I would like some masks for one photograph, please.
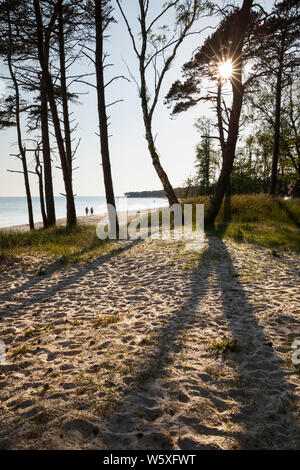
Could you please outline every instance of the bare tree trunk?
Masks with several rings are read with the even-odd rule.
[[[140,20],[141,25],[142,39],[143,43],[141,53],[139,57],[139,64],[141,84],[140,93],[143,115],[144,124],[146,133],[146,138],[150,155],[152,160],[152,163],[161,182],[169,202],[170,206],[178,202],[178,199],[166,173],[161,165],[159,156],[156,150],[152,130],[152,116],[149,111],[148,107],[145,65],[145,61],[147,42],[148,38],[146,29],[145,18],[145,8],[140,0],[141,22]]]
[[[176,203],[178,203],[178,199],[172,186],[166,173],[161,165],[159,156],[156,150],[153,137],[152,130],[151,120],[149,118],[148,114],[144,111],[145,103],[143,103],[144,121],[146,132],[146,139],[148,143],[148,148],[152,159],[152,163],[155,169],[157,174],[160,179],[169,202],[170,206]],[[142,101],[146,101],[143,98],[142,96]]]
[[[48,221],[46,212],[45,207],[44,188],[43,187],[43,174],[42,167],[40,161],[38,152],[39,152],[38,148],[35,152],[36,165],[35,170],[38,177],[39,188],[40,204],[43,223],[44,228],[48,228]]]
[[[209,207],[206,212],[205,217],[205,224],[213,223],[220,209],[225,192],[229,182],[234,160],[236,147],[239,131],[239,121],[241,112],[244,90],[243,85],[239,82],[242,78],[242,73],[240,73],[233,88],[233,101],[229,124],[228,137],[225,149],[221,172]]]
[[[28,208],[29,224],[30,230],[34,230],[34,220],[33,215],[32,200],[30,186],[28,172],[26,157],[26,151],[22,146],[22,143],[20,149],[20,144],[19,146],[21,154],[24,178],[26,192],[27,204]],[[22,147],[22,151],[21,150]]]
[[[8,15],[9,49],[7,59],[8,57],[8,65],[11,78],[13,82],[15,92],[16,108],[15,112],[16,116],[16,124],[17,130],[18,146],[22,163],[24,179],[27,202],[28,211],[29,223],[30,230],[34,230],[34,223],[31,193],[28,172],[26,156],[26,150],[23,146],[21,130],[20,113],[20,100],[19,85],[13,69],[12,62],[12,58],[13,42],[11,24],[9,10]]]
[[[221,100],[222,98],[222,82],[220,78],[218,85],[217,100],[217,109],[218,127],[219,133],[220,143],[222,154],[222,161],[224,160],[225,156],[226,144],[224,132],[224,128],[222,114]],[[225,193],[224,210],[224,221],[229,221],[231,217],[231,195],[230,178],[230,174],[227,184]]]
[[[66,70],[65,49],[64,26],[64,20],[63,3],[61,2],[59,9],[58,19],[58,23],[59,27],[58,30],[59,46],[60,68],[60,77],[61,93],[63,112],[64,131],[65,145],[66,156],[68,161],[69,168],[69,172],[72,179],[72,154],[71,131],[69,114],[68,95],[67,89]]]
[[[141,41],[141,47],[137,44],[135,37],[127,17],[122,7],[120,0],[115,0],[118,6],[125,23],[130,36],[134,51],[138,59],[140,82],[135,81],[138,86],[140,96],[147,143],[152,162],[157,174],[160,179],[170,205],[178,203],[178,199],[166,173],[161,164],[160,159],[155,146],[152,129],[152,122],[153,114],[156,108],[160,94],[162,85],[166,75],[175,58],[179,48],[184,40],[189,34],[191,28],[198,17],[200,7],[203,4],[197,0],[185,2],[187,9],[187,20],[184,25],[180,26],[178,36],[175,32],[173,38],[164,45],[161,50],[154,54],[147,50],[148,43],[153,43],[153,31],[161,22],[164,15],[174,7],[178,11],[176,7],[179,7],[180,2],[178,0],[164,3],[162,9],[156,18],[152,19],[147,27],[147,18],[149,15],[149,7],[151,2],[143,0],[138,0],[139,8],[139,17],[138,17],[140,32],[138,36]],[[147,91],[147,83],[146,72],[147,68],[151,63],[154,67],[155,75],[153,90],[153,97],[151,104]],[[159,56],[163,58],[163,66],[157,68],[157,59]]]
[[[95,0],[95,27],[96,41],[95,64],[97,88],[98,110],[99,123],[102,164],[106,197],[107,204],[112,205],[116,210],[116,207],[111,169],[109,148],[108,127],[106,108],[104,72],[104,66],[103,62],[104,58],[104,51],[103,47],[104,37],[104,21],[102,0]],[[117,217],[116,222],[117,234],[119,230],[118,219]],[[111,227],[115,221],[110,220]],[[113,217],[109,210],[109,216]]]
[[[45,85],[42,77],[41,82],[41,130],[43,146],[43,155],[44,177],[45,194],[46,204],[47,222],[47,226],[51,226],[55,225],[56,221],[55,209],[54,196],[52,174],[51,153],[49,137],[48,107],[47,96]]]
[[[284,53],[284,49],[282,45],[279,68],[277,73],[276,92],[275,117],[274,139],[274,143],[272,163],[272,168],[270,190],[270,195],[276,195],[277,184],[278,164],[280,149],[280,137],[281,115],[281,109],[282,87],[283,61]]]
[[[224,130],[221,101],[222,99],[222,82],[220,78],[218,83],[217,100],[217,111],[218,127],[220,143],[222,154],[222,159],[224,159],[226,143],[225,141]]]
[[[236,25],[232,42],[232,48],[237,58],[237,62],[235,74],[232,85],[233,91],[233,96],[232,107],[230,115],[227,141],[225,146],[221,172],[212,198],[209,206],[205,214],[205,223],[210,224],[214,222],[219,211],[227,188],[230,180],[230,176],[232,171],[239,131],[239,124],[244,92],[244,87],[242,83],[242,72],[243,68],[242,53],[244,39],[250,23],[250,11],[254,0],[244,0],[243,4],[240,11],[238,21]]]
[[[44,77],[47,90],[47,96],[51,111],[54,128],[60,157],[66,194],[67,206],[67,226],[70,228],[76,226],[77,221],[76,218],[76,212],[74,198],[71,175],[69,173],[69,167],[64,146],[64,139],[63,139],[60,125],[60,121],[55,100],[54,89],[52,80],[44,54],[43,42],[43,24],[40,7],[39,0],[33,0],[35,12],[37,32],[38,54],[41,67]],[[60,0],[56,5],[53,18],[57,17]]]

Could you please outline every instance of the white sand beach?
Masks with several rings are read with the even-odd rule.
[[[299,368],[292,364],[292,342],[300,337],[299,312],[299,256],[286,252],[274,260],[270,250],[211,237],[202,252],[186,252],[182,242],[151,240],[123,243],[123,249],[87,264],[62,265],[53,260],[28,256],[21,264],[1,265],[0,284],[1,311],[0,316],[0,338],[7,346],[6,365],[0,366],[0,448],[18,449],[300,449],[300,379]],[[211,341],[226,338],[237,340],[237,352],[218,353],[211,348]]]

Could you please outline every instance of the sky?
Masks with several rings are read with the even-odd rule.
[[[161,189],[161,183],[152,165],[145,138],[140,103],[136,86],[131,78],[131,82],[124,80],[115,81],[107,90],[107,103],[122,99],[123,101],[109,108],[110,120],[110,144],[111,162],[115,193],[120,196],[129,191],[137,191]],[[181,186],[194,171],[195,149],[200,137],[194,125],[197,118],[204,116],[209,116],[211,112],[208,105],[201,104],[173,119],[170,118],[170,110],[163,104],[164,98],[173,82],[181,76],[181,66],[191,57],[193,52],[213,30],[208,28],[203,33],[192,35],[182,46],[173,65],[167,75],[153,119],[153,124],[157,147],[162,165],[166,171],[173,186]],[[81,196],[100,196],[105,194],[102,173],[99,138],[97,134],[98,124],[95,89],[78,84],[71,90],[83,93],[80,97],[80,104],[71,107],[72,117],[78,122],[77,135],[81,140],[74,166],[79,168],[74,172],[74,193]],[[0,130],[0,197],[17,196],[25,196],[23,175],[7,172],[7,169],[20,170],[20,162],[9,154],[17,153],[16,140],[16,129]],[[109,69],[108,81],[111,75],[124,75],[130,79],[127,66],[135,77],[138,72],[137,61],[134,55],[125,25],[117,10],[115,12],[117,23],[111,27],[111,35],[106,45],[111,56],[109,62],[115,65]],[[59,164],[58,159],[54,164],[54,191],[56,196],[64,192],[61,170],[56,168]],[[136,25],[137,9],[137,0],[130,0],[129,6],[123,1],[131,22]],[[216,24],[217,18],[206,18],[200,19],[195,27],[197,31]],[[32,195],[38,195],[38,184],[36,176],[30,176]],[[86,62],[76,66],[76,72],[83,73],[92,71]],[[268,10],[274,4],[273,0],[260,0],[260,4]],[[29,166],[33,168],[32,156],[28,156]],[[157,7],[159,0],[151,0],[153,6]],[[171,22],[173,18],[167,17],[165,22]],[[0,95],[3,86],[0,81]],[[241,5],[243,1],[239,0],[237,4]],[[1,74],[5,70],[1,67]]]

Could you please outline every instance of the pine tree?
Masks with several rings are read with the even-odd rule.
[[[72,174],[70,170],[70,166],[66,149],[56,100],[54,83],[49,69],[49,65],[45,51],[45,30],[44,19],[42,13],[41,4],[40,0],[33,0],[36,28],[36,35],[38,51],[38,57],[43,76],[44,84],[51,112],[54,129],[60,158],[66,194],[67,210],[67,225],[69,228],[76,226],[77,221],[72,181]],[[51,18],[46,30],[50,33],[56,22],[63,0],[57,0],[51,10]]]
[[[255,69],[258,74],[267,77],[268,81],[275,82],[275,87],[273,110],[274,108],[273,119],[274,137],[271,180],[270,187],[270,195],[276,195],[278,165],[280,153],[281,137],[282,103],[283,92],[285,88],[289,83],[291,74],[295,73],[299,63],[299,51],[300,28],[300,9],[299,2],[292,0],[284,0],[276,2],[271,13],[259,27],[254,50],[256,56],[255,61],[256,62]],[[257,81],[254,85],[257,88],[261,84]]]
[[[233,70],[230,79],[232,90],[232,103],[228,119],[228,126],[226,143],[222,135],[223,127],[223,119],[220,113],[219,105],[216,106],[218,114],[219,130],[219,137],[223,155],[221,171],[209,206],[205,214],[205,223],[213,223],[219,211],[223,199],[230,182],[230,176],[233,166],[239,131],[240,118],[245,90],[245,83],[243,83],[243,76],[244,62],[248,54],[247,45],[252,32],[253,22],[251,10],[254,1],[244,0],[241,8],[234,7],[227,13],[217,29],[204,43],[195,54],[191,61],[184,65],[183,70],[186,79],[183,84],[178,80],[172,86],[166,98],[167,102],[177,101],[174,107],[173,114],[184,111],[204,100],[206,101],[213,100],[217,103],[221,96],[220,66],[231,61]],[[217,90],[214,96],[201,94],[202,80],[204,76],[214,82]]]
[[[27,201],[29,224],[30,230],[34,230],[34,223],[31,193],[27,160],[27,153],[23,138],[21,117],[23,104],[21,94],[19,79],[15,66],[14,58],[21,46],[18,30],[15,26],[21,19],[25,13],[23,2],[16,0],[11,1],[1,1],[0,6],[1,42],[0,40],[1,47],[0,52],[8,68],[13,94],[5,100],[4,106],[7,108],[2,110],[1,123],[1,127],[8,127],[12,125],[16,125],[17,137],[17,141],[19,153],[14,155],[22,161],[22,172],[24,177],[24,181]]]

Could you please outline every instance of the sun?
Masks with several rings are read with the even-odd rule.
[[[226,80],[230,79],[233,73],[233,67],[231,59],[220,63],[218,67],[218,71],[220,78]]]

